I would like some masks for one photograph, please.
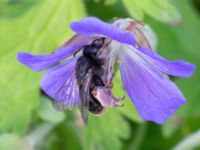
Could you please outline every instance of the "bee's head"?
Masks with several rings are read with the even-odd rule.
[[[99,39],[95,39],[91,44],[91,46],[96,48],[99,49],[103,46],[105,39],[106,38],[101,38]]]
[[[100,38],[102,39],[95,39],[90,45],[86,45],[83,50],[83,55],[90,58],[94,58],[96,55],[99,49],[101,49],[104,43],[105,38]]]

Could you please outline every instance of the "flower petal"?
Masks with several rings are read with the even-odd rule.
[[[161,56],[157,54],[153,51],[145,47],[141,47],[140,46],[139,51],[143,53],[143,57],[148,60],[158,69],[162,72],[166,74],[172,75],[175,76],[183,77],[185,78],[191,76],[192,74],[195,70],[195,65],[189,63],[181,60],[175,61],[170,61]]]
[[[123,83],[126,90],[129,96],[132,100],[136,107],[138,111],[140,116],[145,120],[153,121],[159,124],[164,123],[179,107],[185,103],[185,98],[174,83],[169,80],[166,76],[161,73],[153,66],[147,62],[144,58],[137,54],[134,50],[129,48],[130,49],[126,49],[126,53],[123,53],[120,57],[123,63],[119,65]]]
[[[89,42],[89,39],[87,38],[86,37],[84,41],[84,39],[77,41],[71,45],[65,45],[60,48],[55,52],[51,54],[45,55],[34,55],[30,53],[26,52],[19,52],[18,55],[18,61],[25,65],[31,69],[35,71],[40,71],[49,67],[62,60],[63,60],[68,57],[74,54],[77,50],[81,48]]]
[[[72,30],[78,34],[82,35],[91,36],[101,36],[110,38],[119,42],[124,43],[131,45],[134,45],[136,41],[135,37],[129,32],[128,31],[124,31],[118,28],[117,26],[104,22],[97,18],[93,17],[88,17],[75,22],[72,22],[70,26]]]
[[[44,75],[41,82],[41,87],[47,95],[48,95],[55,100],[62,110],[63,109],[69,109],[73,107],[74,105],[79,103],[80,102],[78,86],[76,82],[75,69],[77,58],[72,58],[64,63],[55,67],[48,69],[46,73]]]

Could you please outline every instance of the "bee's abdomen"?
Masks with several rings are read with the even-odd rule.
[[[79,87],[80,98],[82,94],[89,94],[86,101],[89,101],[89,105],[88,109],[91,113],[96,114],[97,114],[101,113],[104,108],[100,103],[98,100],[93,97],[91,91],[92,93],[93,88],[94,88],[97,86],[103,86],[103,83],[101,79],[102,69],[100,66],[96,66],[92,63],[95,63],[90,59],[86,57],[82,56],[77,60],[76,69],[75,67],[77,83]],[[85,85],[88,77],[87,75],[89,70],[92,70],[91,81],[90,86],[89,93],[84,93],[85,89]]]
[[[89,103],[89,111],[94,114],[98,114],[102,112],[104,108],[100,103],[101,102],[98,102],[95,98],[91,97],[91,99]]]

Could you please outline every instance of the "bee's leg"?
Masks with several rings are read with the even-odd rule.
[[[77,54],[82,48],[78,49],[73,55],[74,58]],[[83,49],[85,47],[84,45]]]
[[[97,81],[100,87],[101,86],[105,86],[105,85],[102,79],[101,79]]]
[[[98,61],[98,59],[95,54],[92,53],[90,54],[93,60]]]
[[[93,74],[92,81],[93,79],[92,83],[96,86],[103,86],[101,87],[105,86],[103,79],[102,81],[102,77],[104,73],[104,72],[103,68],[100,66],[96,67],[95,68]]]
[[[92,59],[95,60],[96,63],[100,65],[100,66],[105,64],[106,60],[103,58],[98,58],[95,54],[91,54]]]
[[[114,71],[112,74],[112,76],[110,80],[112,82],[113,79],[115,75]]]
[[[111,82],[107,84],[106,83],[105,88],[112,89],[113,87],[113,83]]]
[[[104,58],[101,58],[97,60],[98,62],[98,64],[103,65],[107,62],[106,61]]]
[[[105,85],[102,79],[100,78],[98,78],[96,77],[93,82],[94,86],[105,86]]]
[[[102,59],[98,59],[98,63],[101,65],[104,65],[106,61],[105,59],[101,58]]]

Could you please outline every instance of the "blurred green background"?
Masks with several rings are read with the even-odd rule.
[[[80,150],[166,150],[170,149],[179,150],[200,149],[200,59],[200,0],[109,0],[4,0],[0,0],[0,150]],[[61,112],[57,112],[52,108],[50,100],[46,97],[40,95],[39,84],[40,78],[44,72],[38,73],[32,71],[16,61],[17,52],[22,51],[28,51],[37,54],[44,54],[51,53],[73,34],[69,27],[70,22],[88,16],[96,16],[105,21],[110,21],[115,17],[129,17],[142,20],[153,28],[158,38],[157,52],[171,60],[179,59],[183,59],[195,64],[197,69],[194,75],[187,79],[176,79],[175,81],[187,99],[187,103],[182,107],[163,125],[157,125],[154,123],[141,121],[135,109],[130,100],[126,99],[124,107],[113,109],[108,109],[106,113],[101,117],[90,115],[88,125],[83,127],[80,123],[80,117],[77,110]],[[120,96],[124,95],[123,87],[120,83],[119,75],[117,75],[114,84],[114,94]]]

